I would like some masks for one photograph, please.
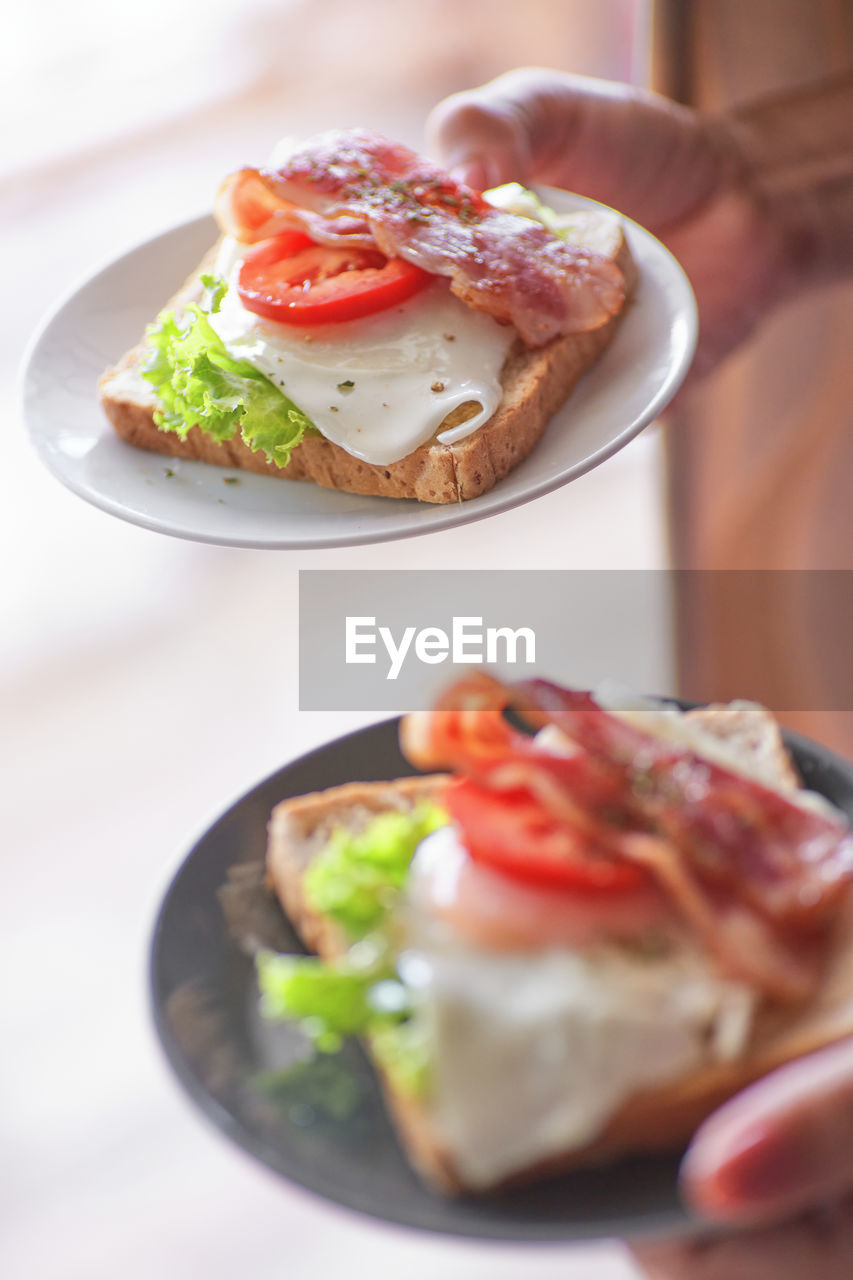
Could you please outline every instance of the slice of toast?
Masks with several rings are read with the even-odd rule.
[[[838,921],[829,944],[824,976],[817,992],[805,1007],[793,1011],[768,1005],[759,1007],[746,1053],[739,1060],[709,1064],[685,1078],[639,1091],[620,1106],[593,1143],[552,1155],[515,1171],[498,1185],[514,1184],[606,1160],[623,1153],[669,1149],[684,1144],[709,1112],[747,1084],[786,1062],[853,1033],[853,904]],[[270,820],[267,865],[270,880],[288,916],[307,946],[326,959],[335,959],[346,951],[347,942],[334,923],[310,908],[302,887],[304,872],[337,826],[359,831],[379,812],[411,809],[419,800],[433,798],[445,777],[436,775],[379,783],[353,783],[280,803]],[[447,1193],[471,1191],[433,1125],[427,1102],[402,1095],[383,1077],[385,1099],[410,1162],[430,1184]],[[780,788],[788,789],[796,775],[771,715],[756,708],[746,711],[714,706],[689,713],[707,732],[774,761]]]
[[[501,373],[503,400],[493,417],[470,436],[449,446],[433,439],[402,459],[383,467],[367,464],[321,436],[306,437],[294,450],[286,468],[268,462],[263,453],[253,452],[238,436],[220,444],[194,426],[183,441],[173,432],[159,430],[153,420],[158,400],[140,372],[148,358],[143,340],[101,377],[99,388],[102,406],[118,435],[131,445],[159,453],[288,479],[313,481],[321,486],[366,495],[416,499],[434,503],[451,503],[476,497],[488,491],[531,452],[557,410],[565,403],[579,380],[610,344],[624,309],[599,329],[556,339],[542,348],[530,351],[519,338],[510,350]],[[620,222],[614,215],[603,213],[580,225],[579,233],[592,249],[616,260],[625,277],[626,303],[635,290],[637,274]],[[165,307],[181,312],[188,302],[200,300],[203,291],[199,277],[216,260],[214,249]],[[464,419],[457,409],[441,425],[436,434]]]

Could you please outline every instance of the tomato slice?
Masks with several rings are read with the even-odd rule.
[[[247,253],[241,265],[238,278],[238,293],[243,306],[257,315],[281,323],[306,326],[351,320],[378,312],[403,302],[424,287],[431,278],[428,273],[399,258],[386,258],[378,249],[318,245],[301,232],[291,231],[262,242]]]
[[[466,777],[447,786],[443,801],[462,832],[462,840],[473,860],[527,884],[587,892],[630,892],[647,886],[650,880],[644,870],[633,864],[608,856],[606,849],[572,827],[549,816],[532,795],[524,790],[500,790],[481,786]]]

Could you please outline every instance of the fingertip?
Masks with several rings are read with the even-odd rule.
[[[507,180],[500,164],[488,157],[473,157],[465,161],[453,163],[449,170],[450,175],[456,182],[481,192],[497,186]]]
[[[468,160],[454,163],[449,169],[449,174],[456,182],[470,187],[478,191],[486,189],[490,184],[487,177],[487,167],[485,162],[478,158],[472,158]]]
[[[527,154],[521,140],[519,126],[511,110],[505,105],[492,103],[480,90],[454,94],[437,105],[428,118],[426,132],[430,148],[455,179],[477,190],[483,190],[511,179],[523,180],[526,167]]]
[[[772,1212],[787,1200],[800,1183],[802,1170],[795,1153],[770,1124],[757,1120],[737,1127],[709,1125],[700,1130],[682,1162],[680,1174],[680,1186],[685,1201],[696,1211],[710,1220],[722,1221],[745,1220]]]

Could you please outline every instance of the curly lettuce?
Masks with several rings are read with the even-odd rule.
[[[388,812],[377,816],[364,831],[356,834],[344,829],[335,830],[326,846],[314,860],[305,875],[304,887],[309,904],[317,911],[335,920],[351,938],[356,939],[379,927],[405,881],[414,852],[421,840],[449,820],[446,812],[434,804],[422,803],[408,813]]]
[[[196,425],[219,443],[232,439],[239,429],[242,439],[253,452],[263,452],[271,463],[284,468],[293,450],[307,434],[317,432],[312,422],[286,395],[248,361],[232,357],[207,318],[218,311],[227,288],[225,281],[209,276],[201,276],[207,292],[201,304],[190,303],[180,321],[173,311],[163,312],[145,334],[151,357],[141,374],[152,384],[162,407],[154,416],[159,429],[175,432],[183,441],[191,428]]]
[[[360,970],[346,959],[334,964],[328,964],[318,958],[281,955],[265,952],[258,955],[257,966],[264,1015],[272,1019],[297,1020],[319,1050],[326,1052],[336,1052],[346,1037],[365,1033],[402,1016],[399,1010],[388,1011],[375,1002],[372,995],[375,986],[388,980],[385,966]]]
[[[270,1018],[296,1021],[320,1052],[336,1052],[348,1036],[368,1037],[374,1054],[397,1088],[410,1095],[422,1095],[428,1088],[430,1059],[428,1030],[421,1006],[397,972],[395,955],[383,929],[388,913],[404,884],[415,849],[426,835],[449,821],[445,810],[425,802],[407,813],[381,813],[358,835],[338,829],[311,865],[303,883],[310,906],[337,921],[354,942],[345,955],[331,963],[312,957],[259,953],[256,962],[264,1015]]]
[[[558,212],[546,205],[535,192],[512,181],[484,192],[484,198],[495,207],[509,213],[538,222],[554,235],[577,246],[610,257],[618,246],[620,236],[618,215],[601,207],[594,209],[582,208],[567,212]]]
[[[359,1036],[369,1040],[375,1056],[399,1090],[416,1097],[427,1092],[430,1066],[429,1038],[424,1019],[408,988],[400,981],[388,959],[380,953],[366,966],[351,954],[331,964],[314,957],[293,956],[262,952],[255,958],[264,1015],[273,1020],[296,1021],[320,1053],[337,1053],[347,1037]]]

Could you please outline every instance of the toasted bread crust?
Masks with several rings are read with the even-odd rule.
[[[153,420],[157,404],[153,393],[127,389],[115,375],[139,369],[146,355],[142,342],[99,380],[101,402],[108,419],[120,437],[132,446],[174,457],[200,461],[286,479],[312,481],[324,487],[365,495],[404,498],[443,504],[475,498],[491,489],[530,453],[583,374],[595,363],[612,339],[624,310],[595,331],[560,338],[537,350],[527,350],[519,340],[511,350],[501,374],[504,397],[495,415],[472,435],[450,446],[431,441],[401,460],[382,467],[367,464],[321,436],[307,438],[295,448],[285,469],[268,462],[262,453],[253,453],[239,436],[220,444],[194,426],[183,441],[173,432],[160,431]],[[201,296],[200,274],[211,265],[212,251],[167,306],[180,309]],[[625,277],[627,300],[636,286],[636,269],[624,238],[615,258]]]
[[[606,1160],[623,1153],[670,1149],[687,1141],[701,1121],[722,1102],[749,1083],[786,1062],[853,1033],[853,907],[839,920],[830,943],[824,978],[818,991],[807,1007],[793,1012],[767,1006],[759,1011],[747,1055],[738,1061],[708,1066],[683,1079],[638,1092],[620,1107],[594,1142],[535,1162],[501,1182],[500,1186],[514,1185]],[[362,828],[373,814],[390,809],[406,810],[422,798],[432,797],[444,779],[440,774],[385,783],[354,783],[280,803],[273,812],[269,827],[268,864],[269,877],[292,923],[308,947],[329,960],[343,953],[347,943],[333,925],[310,908],[302,891],[302,873],[336,826]],[[469,1191],[449,1152],[435,1132],[426,1102],[400,1094],[379,1070],[386,1102],[411,1163],[436,1189],[452,1194]],[[692,712],[723,733],[735,731],[727,707]],[[793,772],[787,753],[779,766]]]
[[[303,876],[312,859],[321,850],[336,827],[359,831],[377,814],[394,810],[405,812],[424,800],[434,799],[445,779],[444,774],[375,783],[352,783],[284,801],[273,809],[268,830],[267,870],[270,882],[288,917],[305,945],[326,960],[335,959],[346,951],[348,943],[334,923],[309,907],[303,888]],[[398,1093],[376,1063],[387,1107],[412,1164],[436,1187],[451,1194],[463,1189],[454,1172],[452,1161],[434,1134],[427,1108],[418,1100]]]
[[[302,876],[313,858],[324,846],[335,829],[342,826],[354,832],[362,830],[376,814],[397,810],[405,813],[421,801],[433,799],[444,779],[443,774],[429,777],[414,777],[386,783],[352,783],[284,801],[273,810],[268,829],[267,871],[269,880],[290,919],[306,946],[326,958],[334,958],[346,950],[347,942],[331,921],[315,912],[307,905],[302,888]]]
[[[727,704],[714,704],[688,711],[685,718],[698,721],[705,733],[717,738],[722,742],[734,739],[758,761],[763,764],[767,773],[775,777],[777,784],[795,790],[802,785],[792,760],[785,746],[778,722],[765,708],[755,702],[735,701]]]

